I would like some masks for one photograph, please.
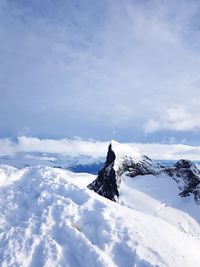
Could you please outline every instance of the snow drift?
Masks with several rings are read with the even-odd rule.
[[[114,172],[115,183],[116,187],[111,189],[117,190],[118,196],[112,195],[117,202],[111,201],[87,188],[87,184],[91,184],[95,177],[89,174],[78,174],[65,170],[43,166],[32,166],[19,169],[10,166],[0,165],[0,262],[2,267],[12,266],[29,267],[51,266],[70,267],[156,267],[195,267],[200,266],[200,257],[199,250],[200,244],[199,207],[196,203],[192,194],[183,197],[179,196],[180,189],[175,179],[163,171],[158,178],[156,171],[162,167],[153,163],[150,159],[141,155],[136,149],[127,155],[127,146],[121,150],[121,146],[115,143],[115,152],[108,155],[103,171]],[[138,168],[133,169],[133,162]],[[132,178],[128,175],[132,173]]]
[[[6,183],[1,183],[0,194],[0,245],[0,258],[2,266],[91,266],[189,266],[197,266],[200,262],[199,247],[200,243],[198,235],[192,235],[178,229],[164,220],[148,214],[125,207],[101,197],[84,187],[94,177],[75,175],[67,171],[44,167],[31,167],[21,170],[6,166],[1,166],[1,171],[7,179]]]

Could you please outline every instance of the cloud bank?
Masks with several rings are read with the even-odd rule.
[[[48,139],[41,139],[34,137],[19,136],[16,143],[9,138],[5,139],[0,139],[0,156],[12,156],[16,155],[21,152],[29,154],[36,152],[51,154],[58,154],[68,156],[87,156],[95,158],[106,157],[109,142],[104,142],[92,140],[72,139],[62,139],[58,140]],[[179,144],[164,144],[154,143],[150,144],[132,143],[128,143],[131,147],[136,147],[144,154],[154,159],[173,160],[177,160],[183,158],[193,160],[200,160],[200,146],[191,146]]]
[[[154,118],[149,119],[144,128],[146,133],[150,133],[155,132],[160,130],[164,130],[185,131],[194,131],[192,130],[199,131],[200,129],[200,114],[192,107],[193,108],[178,106],[176,107],[171,107],[166,110],[162,113],[158,119],[152,119]]]
[[[7,155],[13,155],[17,153],[24,152],[30,153],[32,152],[51,153],[62,154],[68,156],[73,156],[84,155],[88,156],[97,157],[105,156],[106,150],[109,142],[90,141],[86,141],[79,139],[71,140],[73,139],[62,139],[58,140],[52,139],[42,139],[31,137],[21,136],[17,138],[17,142],[13,142],[8,138],[0,140],[0,156]]]

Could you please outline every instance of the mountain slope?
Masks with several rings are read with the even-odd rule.
[[[200,247],[199,233],[194,222],[193,235],[182,230],[162,218],[156,217],[148,210],[138,211],[133,207],[126,207],[102,197],[86,188],[87,184],[93,180],[94,176],[83,174],[75,174],[68,171],[47,167],[29,167],[22,169],[16,169],[12,167],[0,165],[0,178],[1,182],[0,191],[0,256],[1,266],[38,266],[59,266],[82,267],[86,266],[131,267],[173,266],[180,267],[186,266],[195,267],[200,265],[199,247]],[[147,194],[143,193],[144,203],[149,200]],[[134,206],[139,207],[140,200],[137,205],[136,201]],[[178,210],[174,209],[175,215]]]
[[[152,175],[158,177],[164,176],[170,180],[172,179],[177,182],[177,185],[180,190],[179,195],[183,197],[193,195],[196,203],[200,203],[200,171],[195,164],[190,161],[186,160],[182,160],[178,161],[175,165],[169,167],[160,165],[159,163],[156,163],[146,156],[141,154],[138,150],[128,146],[129,145],[120,144],[114,141],[112,141],[109,146],[106,160],[102,168],[98,173],[98,177],[94,181],[88,185],[88,188],[109,199],[115,201],[119,198],[119,191],[121,184],[122,174],[133,178],[142,175]]]

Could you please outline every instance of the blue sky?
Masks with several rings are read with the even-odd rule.
[[[125,142],[155,142],[199,144],[200,136],[200,26],[199,18],[200,12],[200,1],[153,1],[105,0],[97,1],[87,0],[83,1],[67,0],[0,0],[0,138],[24,135],[36,136],[40,138],[61,138],[78,136],[85,139],[90,138],[101,140],[107,140],[114,139]]]

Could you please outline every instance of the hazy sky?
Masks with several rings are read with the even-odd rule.
[[[20,135],[26,135],[37,136],[41,138],[70,138],[75,136],[105,140],[114,139],[126,142],[160,142],[200,144],[200,1],[184,0],[165,1],[91,0],[0,0],[0,137],[14,137]]]

